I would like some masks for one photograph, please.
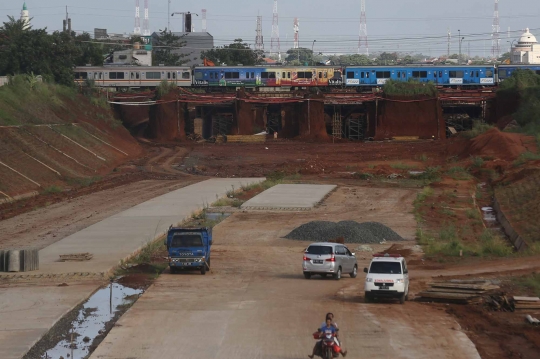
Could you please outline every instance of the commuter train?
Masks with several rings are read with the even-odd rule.
[[[302,67],[288,66],[274,66],[270,67],[254,66],[176,67],[166,66],[150,67],[132,66],[78,67],[74,69],[75,82],[81,86],[88,80],[93,80],[96,86],[116,88],[122,90],[133,88],[156,88],[161,82],[166,81],[181,87],[196,87],[210,90],[228,88],[247,88],[254,89],[267,87],[299,88],[315,87],[330,88],[355,88],[361,90],[384,85],[387,80],[406,81],[413,79],[422,82],[430,82],[443,87],[461,87],[465,88],[494,86],[510,76],[518,69],[529,69],[540,75],[540,65],[489,65],[467,66],[349,66],[345,67],[323,66]]]

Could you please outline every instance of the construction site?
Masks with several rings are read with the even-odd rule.
[[[311,58],[300,62],[302,19],[294,15],[293,54],[299,64],[277,71],[279,65],[227,66],[204,59],[204,66],[119,64],[77,67],[69,86],[31,75],[9,75],[0,90],[0,359],[146,359],[196,357],[203,359],[270,358],[296,359],[315,355],[322,344],[330,347],[327,356],[340,352],[350,358],[538,359],[540,351],[540,139],[539,133],[540,74],[529,69],[510,74],[509,64],[463,64],[460,33],[458,63],[404,65],[400,68],[383,65],[312,65],[316,41],[310,40]],[[206,8],[201,13],[203,32],[196,33],[187,12],[167,5],[167,23],[157,35],[150,33],[148,2],[136,1],[135,36],[170,36],[172,15],[182,15],[182,36],[190,42],[208,38]],[[273,2],[271,51],[264,51],[262,15],[258,15],[255,48],[275,62],[285,61],[279,34],[277,1]],[[367,33],[366,1],[360,1],[360,34],[352,54],[370,60]],[[491,62],[501,56],[498,4],[495,0]],[[511,52],[534,53],[528,28]],[[29,31],[31,17],[25,3],[16,30]],[[143,44],[121,53],[149,55]],[[53,36],[88,45],[96,39],[75,41],[65,32]],[[450,30],[439,42],[450,55]],[[319,3],[324,12],[336,11],[335,4]],[[132,86],[131,80],[148,81],[152,86]],[[346,28],[347,17],[334,19]],[[65,24],[72,31],[67,7]],[[382,271],[373,263],[387,263]],[[301,78],[305,85],[290,85]]]

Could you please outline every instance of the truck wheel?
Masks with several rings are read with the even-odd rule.
[[[206,269],[206,264],[205,264],[201,267],[200,271],[202,275],[205,275],[206,273],[207,267]]]
[[[404,293],[400,296],[399,300],[400,304],[404,304],[405,302],[405,293]]]
[[[342,270],[340,266],[337,271],[334,275],[334,279],[336,280],[340,280],[341,278]]]
[[[310,279],[311,277],[311,273],[307,272],[304,272],[304,275],[305,279]]]

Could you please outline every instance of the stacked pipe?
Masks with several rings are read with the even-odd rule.
[[[5,272],[23,272],[34,271],[39,269],[39,250],[31,248],[30,249],[16,250],[0,250],[0,271]]]

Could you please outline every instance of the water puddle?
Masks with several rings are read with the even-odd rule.
[[[217,212],[206,212],[205,215],[207,220],[217,221],[219,220],[223,220],[230,216],[233,213]]]
[[[72,329],[64,340],[57,343],[55,347],[46,351],[42,356],[43,359],[81,359],[86,357],[90,352],[90,348],[95,338],[106,332],[106,326],[110,321],[114,320],[119,311],[124,310],[135,302],[144,291],[143,289],[134,289],[118,283],[112,283],[108,286],[100,289],[89,298],[83,305],[76,318],[71,324]]]

